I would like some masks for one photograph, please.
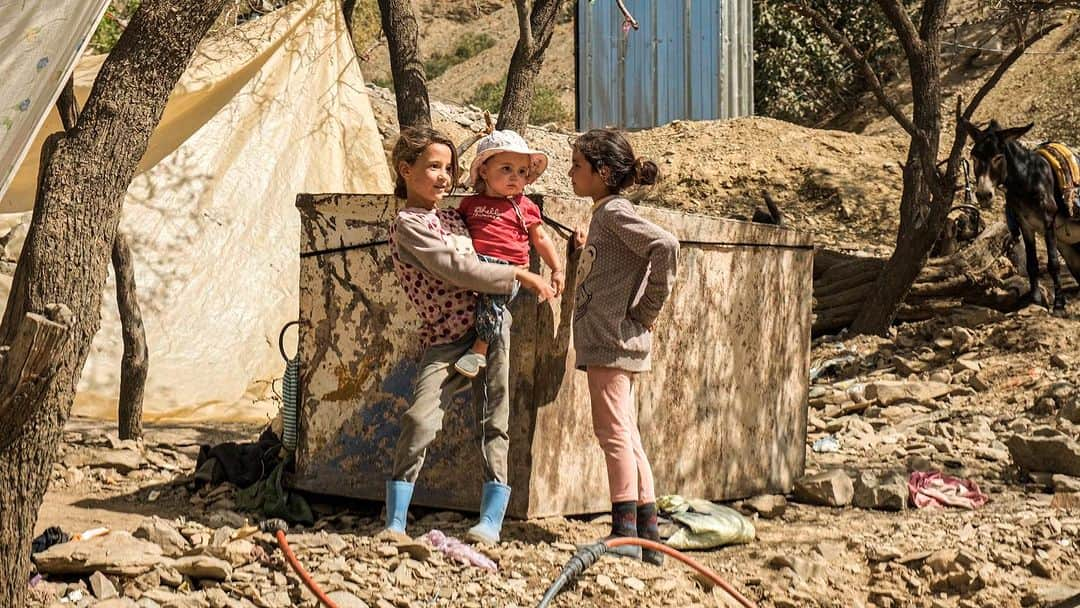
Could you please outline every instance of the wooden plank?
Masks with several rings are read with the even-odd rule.
[[[0,433],[0,449],[6,446],[20,433],[23,422],[28,419],[46,382],[58,365],[68,336],[68,326],[64,321],[70,317],[70,312],[62,305],[49,312],[58,322],[34,313],[27,313],[19,324],[12,344],[0,347],[0,419],[6,421]]]

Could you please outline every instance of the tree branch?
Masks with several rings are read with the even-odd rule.
[[[916,136],[916,129],[910,118],[904,114],[896,104],[886,96],[883,86],[867,59],[863,56],[845,36],[834,28],[828,21],[825,16],[805,3],[801,1],[792,6],[799,12],[808,18],[836,44],[840,46],[849,59],[858,65],[871,90],[879,102],[910,136]]]
[[[880,6],[896,32],[899,40],[904,48],[909,61],[922,53],[922,44],[920,35],[910,17],[899,0],[877,0]],[[926,0],[929,2],[934,0]]]
[[[1054,30],[1060,27],[1061,23],[1055,23],[1041,29],[1025,40],[1020,43],[1004,58],[991,75],[984,83],[973,97],[962,115],[964,119],[970,120],[981,102],[997,84],[1006,72],[1028,48]]]
[[[925,0],[923,6],[920,22],[919,34],[922,41],[927,42],[940,36],[941,28],[947,14],[948,0]]]
[[[6,449],[23,431],[23,427],[35,412],[47,382],[60,364],[68,337],[71,313],[67,306],[55,305],[48,312],[53,318],[27,312],[15,332],[15,338],[11,344],[0,349],[0,418],[6,422],[0,433],[0,450]]]
[[[525,41],[531,53],[533,42],[531,22],[530,18],[531,8],[529,0],[515,0],[515,6],[517,10],[519,33],[521,39]]]
[[[352,38],[353,30],[353,23],[356,4],[356,0],[343,0],[342,5],[342,11],[346,26],[346,27],[350,34],[350,38]]]
[[[1046,26],[1019,44],[1005,57],[992,74],[982,85],[965,109],[961,110],[963,103],[962,96],[958,94],[955,111],[955,119],[956,123],[953,144],[948,158],[949,166],[941,180],[947,185],[951,180],[955,182],[955,176],[958,170],[957,165],[962,154],[967,135],[962,126],[962,122],[970,121],[982,101],[996,85],[1007,71],[1029,47],[1061,25],[1060,23]]]
[[[625,22],[629,24],[635,30],[639,29],[639,24],[638,22],[626,7],[623,0],[616,0],[617,6],[624,16]]]
[[[66,133],[70,136],[78,121],[79,110],[74,91],[73,75],[68,78],[56,102],[58,112],[60,115],[62,124]]]

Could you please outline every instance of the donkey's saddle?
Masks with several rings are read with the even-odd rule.
[[[1080,185],[1080,168],[1075,157],[1068,147],[1063,144],[1054,142],[1048,142],[1037,147],[1035,151],[1048,162],[1054,173],[1059,199],[1063,205],[1062,211],[1069,216],[1077,215],[1074,205],[1077,189]]]

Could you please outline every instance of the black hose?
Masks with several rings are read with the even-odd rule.
[[[577,553],[567,562],[560,574],[548,589],[537,606],[537,608],[546,608],[559,592],[570,582],[599,560],[609,549],[605,542],[601,541],[581,547]]]

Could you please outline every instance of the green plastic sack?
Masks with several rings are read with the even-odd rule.
[[[700,550],[735,544],[749,543],[754,540],[756,533],[754,526],[746,517],[731,508],[700,499],[686,499],[676,494],[658,499],[658,505],[663,512],[668,513],[672,520],[680,524],[680,528],[665,541],[667,545],[680,550]]]
[[[690,507],[689,503],[685,498],[680,495],[666,495],[658,498],[656,502],[659,511],[666,514],[686,512]]]
[[[269,476],[245,489],[237,491],[236,502],[239,507],[245,510],[257,512],[268,518],[275,517],[282,518],[291,524],[313,525],[314,515],[307,501],[301,494],[287,490],[284,486],[282,477],[286,466],[292,459],[291,455],[288,460],[280,463],[271,472]]]

